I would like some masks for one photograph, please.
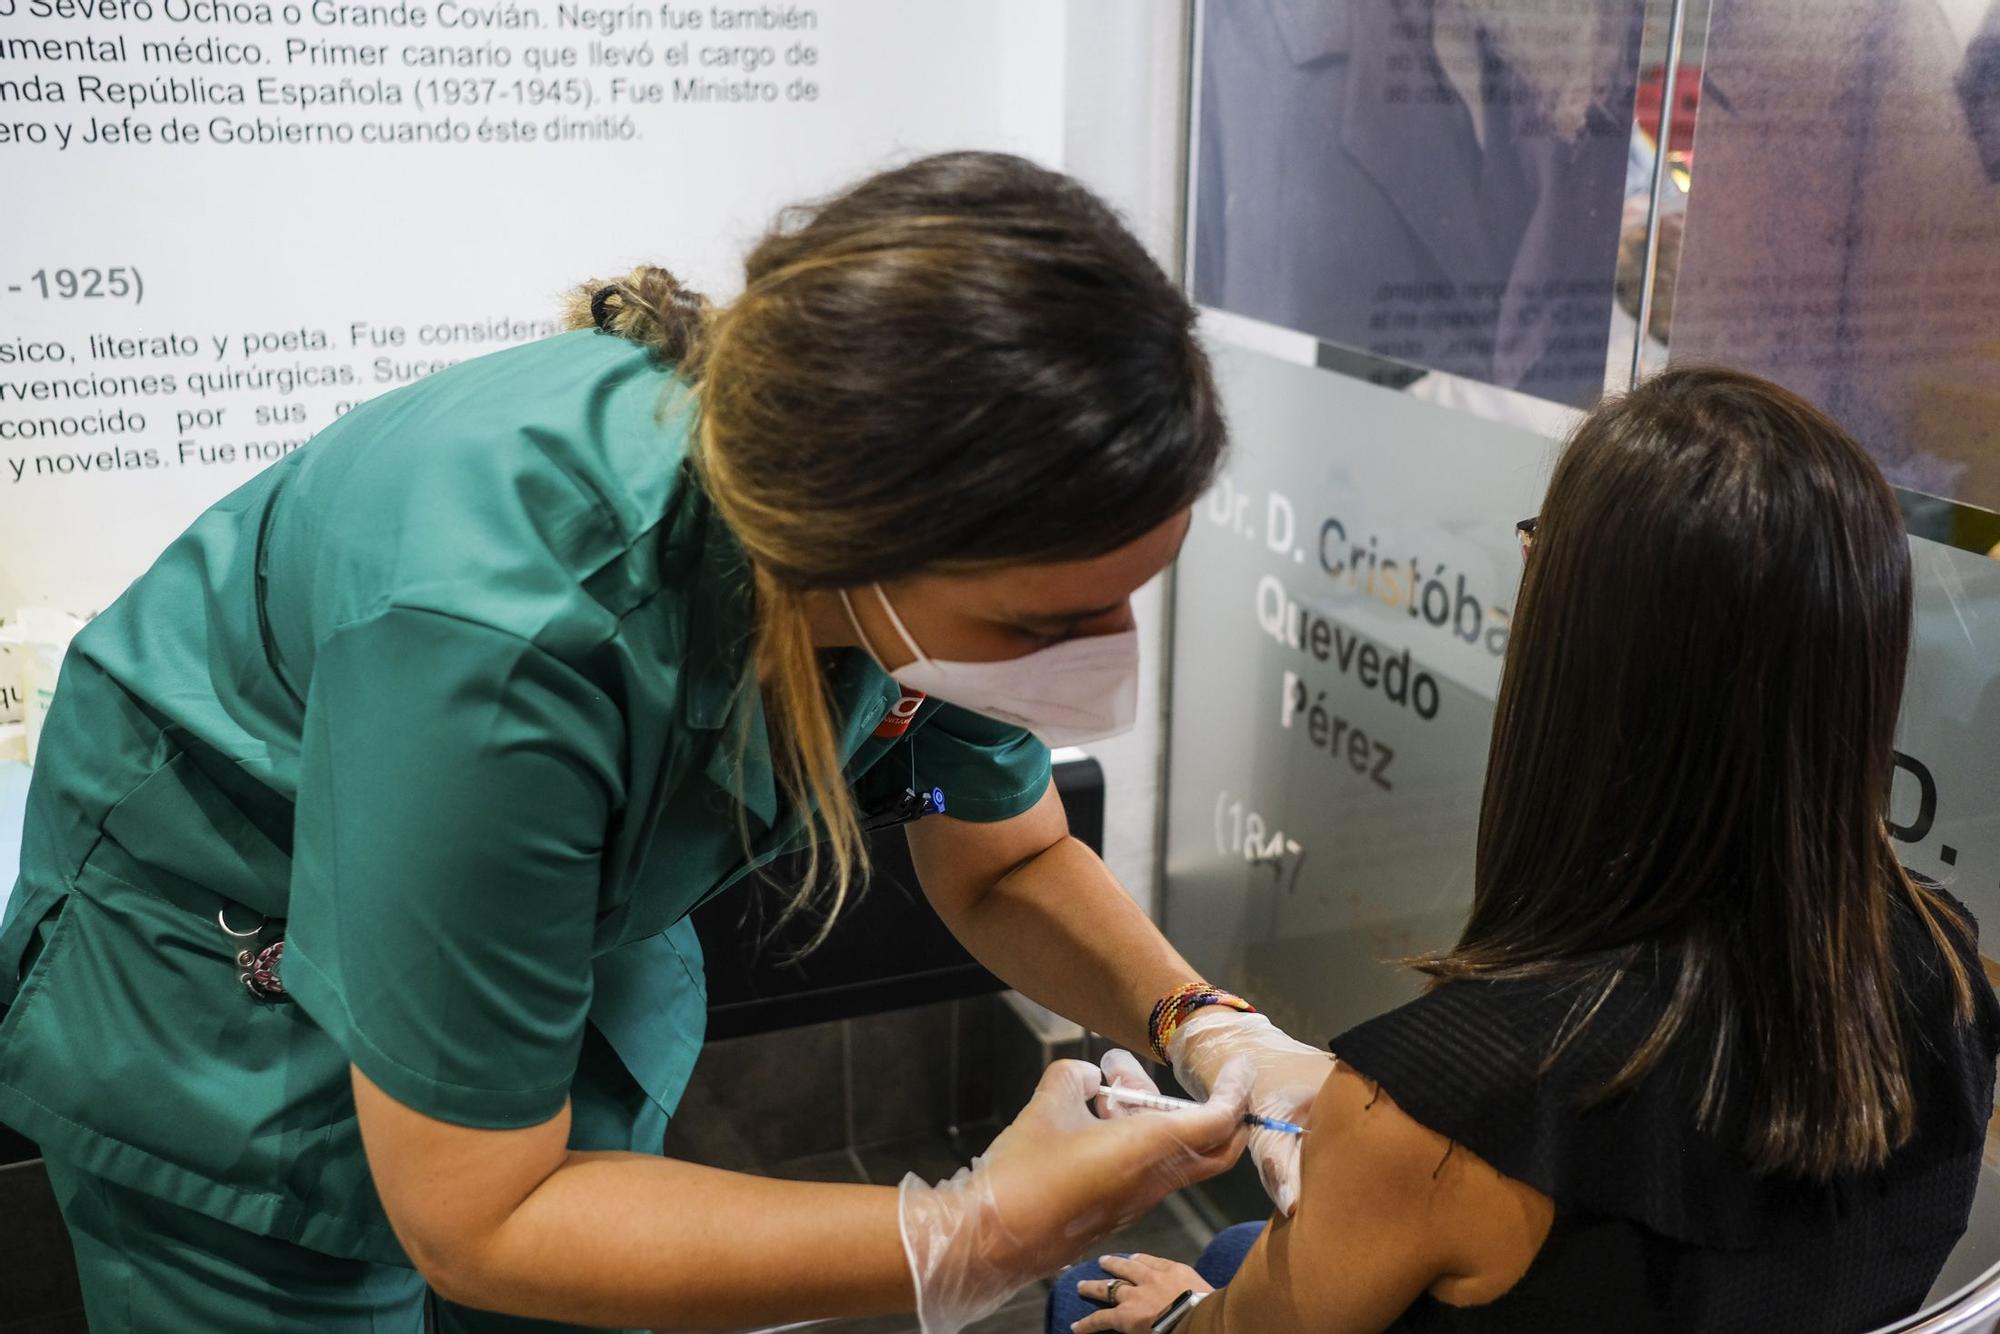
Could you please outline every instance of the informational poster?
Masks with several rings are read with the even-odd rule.
[[[1200,506],[1176,577],[1165,896],[1167,930],[1203,974],[1239,989],[1300,1035],[1328,1035],[1414,996],[1420,979],[1397,961],[1455,941],[1469,907],[1488,742],[1522,563],[1513,524],[1538,512],[1557,445],[1545,435],[1468,416],[1347,377],[1228,346],[1216,356],[1236,447],[1222,480]],[[2000,920],[2000,561],[1914,540],[1917,623],[1888,820],[1905,863],[1946,883],[1989,927]]]
[[[1194,295],[1205,305],[1307,333],[1332,344],[1573,405],[1587,404],[1603,392],[1632,138],[1644,0],[1212,0],[1201,6],[1192,256]]]
[[[1690,196],[1668,340],[1672,357],[1725,362],[1775,378],[1824,405],[1867,446],[1892,481],[1906,488],[2000,511],[2000,0],[1817,0],[1813,4],[1759,3],[1718,4],[1706,44]]]
[[[194,515],[357,403],[467,358],[550,333],[563,291],[643,262],[663,264],[719,299],[735,289],[740,255],[780,209],[927,150],[1002,147],[1061,165],[1064,13],[1056,0],[917,5],[874,0],[827,3],[572,3],[542,0],[0,0],[0,165],[8,197],[0,257],[0,619],[30,604],[86,615],[104,607]]]

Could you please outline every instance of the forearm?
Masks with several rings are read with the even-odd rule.
[[[945,918],[956,936],[988,969],[1034,1000],[1142,1054],[1148,1049],[1147,1019],[1155,1000],[1198,975],[1130,898],[1098,856],[1074,837],[1066,837],[998,880],[991,888]]]
[[[467,1304],[519,1314],[604,1326],[686,1330],[772,1324],[817,1317],[913,1310],[914,1296],[899,1233],[896,1192],[890,1188],[771,1180],[635,1153],[572,1153],[490,1233],[458,1259],[446,1294]]]

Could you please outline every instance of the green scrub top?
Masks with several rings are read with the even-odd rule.
[[[72,647],[40,744],[17,887],[0,931],[0,1117],[75,1166],[247,1228],[353,1258],[402,1261],[365,1167],[346,1070],[350,1061],[399,1102],[458,1125],[497,1128],[535,1125],[557,1114],[584,1064],[607,1048],[663,1118],[677,1104],[705,1031],[705,991],[690,910],[806,837],[776,789],[759,696],[748,676],[749,578],[743,554],[685,468],[691,401],[669,369],[626,340],[585,330],[476,358],[360,406],[206,512]],[[864,810],[935,784],[958,819],[1001,820],[1031,808],[1049,783],[1048,751],[1025,732],[928,700],[903,735],[875,735],[901,690],[862,653],[827,655],[848,773]],[[240,931],[267,924],[252,948],[285,939],[279,974],[291,1003],[253,997],[217,913]]]

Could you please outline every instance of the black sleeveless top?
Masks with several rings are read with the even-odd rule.
[[[1511,1290],[1487,1305],[1458,1308],[1424,1294],[1391,1328],[1397,1331],[1676,1331],[1830,1334],[1876,1329],[1918,1309],[1967,1222],[1993,1099],[2000,1010],[1973,949],[1960,950],[1974,986],[1974,1021],[1958,1024],[1942,958],[1913,911],[1896,911],[1895,941],[1918,1130],[1881,1171],[1820,1185],[1753,1175],[1741,1151],[1743,1098],[1732,1097],[1714,1135],[1697,1129],[1694,1110],[1708,1051],[1697,1042],[1677,1042],[1638,1089],[1609,1102],[1586,1108],[1587,1097],[1617,1071],[1664,1011],[1676,975],[1670,957],[1628,975],[1550,1070],[1540,1069],[1579,997],[1573,984],[1554,982],[1451,983],[1336,1038],[1330,1046],[1354,1070],[1379,1084],[1409,1116],[1554,1199],[1556,1222],[1528,1271]],[[1756,1057],[1744,1052],[1732,1086],[1741,1090]]]

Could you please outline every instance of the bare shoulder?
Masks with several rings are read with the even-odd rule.
[[[1503,1174],[1466,1147],[1425,1126],[1400,1108],[1386,1089],[1341,1060],[1315,1103],[1302,1159],[1301,1212],[1319,1201],[1342,1212],[1341,1197],[1356,1201],[1385,1236],[1398,1237],[1418,1261],[1424,1288],[1443,1302],[1470,1305],[1492,1300],[1514,1285],[1532,1262],[1554,1221],[1554,1202],[1533,1187]]]
[[[1344,1062],[1337,1062],[1309,1113],[1302,1155],[1299,1206],[1291,1218],[1275,1215],[1227,1288],[1202,1307],[1194,1328],[1219,1334],[1261,1334],[1273,1330],[1312,1330],[1319,1334],[1374,1334],[1389,1327],[1425,1292],[1452,1304],[1475,1305],[1502,1294],[1525,1272],[1547,1235],[1555,1211],[1547,1198],[1523,1183],[1510,1180],[1470,1152],[1406,1114],[1386,1091]]]

